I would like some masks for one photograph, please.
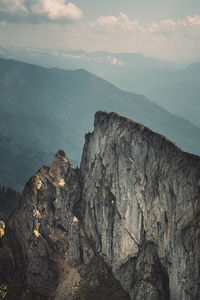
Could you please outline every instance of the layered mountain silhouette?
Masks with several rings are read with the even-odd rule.
[[[163,107],[172,113],[177,114],[185,118],[200,128],[200,90],[199,86],[200,70],[200,63],[194,63],[190,65],[177,63],[148,57],[138,53],[112,53],[104,51],[91,52],[91,53],[81,50],[74,51],[70,50],[63,50],[24,48],[6,48],[0,47],[0,52],[4,57],[17,59],[47,67],[55,67],[67,69],[73,69],[84,68],[116,85],[120,88],[124,90],[144,95],[149,99]]]
[[[130,68],[126,71],[123,71],[117,75],[113,72],[104,77],[123,89],[136,92],[141,93],[164,108],[173,113],[182,116],[200,128],[200,87],[199,83],[200,73],[200,63],[194,63],[187,67],[175,70],[169,69],[143,68],[136,70]]]
[[[31,176],[34,172],[29,168],[32,163],[36,169],[44,164],[48,164],[49,155],[37,153],[39,151],[55,153],[60,148],[68,153],[69,158],[75,165],[79,164],[82,146],[84,141],[84,133],[89,131],[92,127],[93,123],[93,115],[98,110],[115,111],[137,121],[166,136],[184,150],[196,154],[200,154],[200,129],[187,121],[168,112],[150,101],[143,96],[123,91],[106,81],[82,69],[72,71],[53,68],[49,69],[13,60],[0,59],[0,134],[12,141],[11,145],[18,145],[18,150],[19,156],[15,161],[19,162],[19,167],[15,166],[15,173],[20,181],[20,185],[25,180],[23,176]],[[0,163],[6,162],[8,167],[14,166],[12,159],[10,159],[10,150],[3,150],[4,155],[4,159],[0,158]],[[8,140],[2,141],[2,145],[6,144],[5,149],[10,149]],[[6,184],[16,188],[18,183]],[[34,155],[28,155],[33,151],[29,149],[35,149]],[[6,177],[7,170],[3,173]],[[32,157],[38,158],[35,161]],[[27,146],[29,150],[24,150]],[[20,146],[24,149],[19,150]],[[5,180],[2,184],[6,185]]]

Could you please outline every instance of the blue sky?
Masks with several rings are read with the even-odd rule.
[[[138,1],[130,0],[74,0],[70,2],[66,0],[0,0],[0,41],[2,46],[10,46],[42,48],[77,49],[83,49],[89,51],[106,50],[112,52],[139,52],[146,55],[164,59],[189,62],[200,59],[200,0],[142,0]]]

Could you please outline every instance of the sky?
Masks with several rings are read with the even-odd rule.
[[[74,0],[71,2],[64,0],[0,0],[0,45],[5,46],[64,49],[81,49],[89,51],[132,52],[141,53],[148,56],[181,62],[200,61],[200,0],[102,0]]]

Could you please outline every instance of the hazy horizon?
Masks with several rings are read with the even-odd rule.
[[[196,0],[186,1],[187,0],[163,1],[153,0],[149,3],[147,0],[143,0],[137,3],[128,0],[124,1],[115,0],[96,2],[75,0],[72,3],[64,0],[2,0],[0,4],[0,28],[1,46],[44,48],[52,49],[73,50],[82,49],[89,52],[98,51],[106,51],[114,53],[140,53],[144,55],[166,60],[181,62],[191,62],[200,60],[200,2]]]

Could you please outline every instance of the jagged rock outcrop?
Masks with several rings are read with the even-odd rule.
[[[62,151],[57,152],[54,163],[49,167],[44,167],[27,183],[19,205],[8,221],[6,234],[9,246],[12,250],[12,263],[6,278],[6,282],[13,291],[13,274],[23,274],[23,278],[18,284],[20,288],[19,299],[54,299],[58,300],[87,299],[180,300],[195,300],[200,299],[200,158],[182,151],[164,137],[141,125],[113,113],[97,112],[95,118],[94,131],[86,136],[80,169],[74,169]]]
[[[23,274],[22,281],[17,283],[15,287],[18,291],[18,299],[93,299],[129,299],[128,295],[122,288],[118,280],[115,279],[109,267],[95,249],[95,242],[88,238],[78,212],[81,201],[81,197],[80,170],[74,168],[67,159],[63,151],[61,149],[56,155],[54,161],[50,167],[43,167],[37,173],[27,184],[23,193],[21,201],[18,208],[11,217],[8,223],[8,234],[11,240],[9,243],[10,249],[18,249],[18,254],[15,260],[13,269],[20,269],[20,273]],[[13,281],[12,274],[9,274],[11,279],[8,283],[13,291]],[[17,241],[13,241],[12,237],[15,237]],[[20,263],[17,262],[20,255]]]

